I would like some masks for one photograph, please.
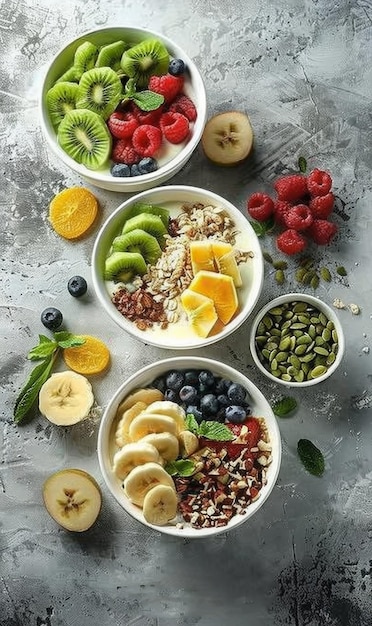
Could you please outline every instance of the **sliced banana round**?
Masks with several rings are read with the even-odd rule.
[[[175,420],[178,426],[179,430],[185,429],[185,422],[186,412],[181,406],[174,402],[165,400],[153,402],[146,407],[146,413],[151,413],[155,414],[164,415],[171,417]]]
[[[134,418],[138,415],[145,409],[147,405],[143,401],[138,401],[132,406],[124,411],[115,431],[115,441],[118,447],[122,447],[131,441],[129,434],[129,429],[130,425]]]
[[[154,433],[168,432],[174,435],[177,435],[178,431],[177,425],[174,419],[168,416],[155,414],[144,412],[134,418],[129,427],[129,436],[132,441],[137,441],[149,434]]]
[[[180,444],[181,455],[184,459],[189,456],[198,450],[199,446],[199,439],[195,434],[188,430],[185,430],[180,432],[178,436]]]
[[[118,415],[121,415],[128,409],[138,402],[142,402],[148,405],[155,401],[162,400],[164,396],[162,392],[155,388],[142,388],[136,390],[127,396],[120,404],[117,411]]]
[[[49,378],[42,386],[39,393],[39,410],[49,421],[57,425],[66,426],[75,424],[88,417],[91,408],[94,402],[94,397],[92,387],[90,383],[86,377],[73,371],[69,370],[53,374]]]
[[[64,469],[53,474],[44,482],[42,494],[45,506],[48,512],[55,521],[66,530],[78,532],[82,532],[90,528],[96,520],[100,511],[102,502],[100,487],[92,476],[83,470],[75,469]]]
[[[113,471],[120,480],[124,480],[133,469],[139,465],[142,465],[149,462],[160,463],[161,459],[157,448],[149,443],[143,442],[133,442],[126,445],[120,450],[116,452],[113,458]]]
[[[208,121],[204,129],[202,137],[202,146],[207,157],[213,162],[219,165],[226,166],[232,166],[236,165],[248,157],[253,147],[253,130],[249,118],[245,113],[238,111],[228,111],[213,116]]]
[[[161,465],[153,462],[148,462],[133,469],[124,481],[124,489],[127,496],[133,503],[139,506],[143,505],[145,495],[154,487],[160,484],[163,485],[167,485],[175,490],[173,479],[165,470]]]
[[[151,524],[156,525],[164,525],[176,517],[178,502],[176,491],[169,486],[161,484],[153,487],[145,496],[143,503],[143,514],[146,521]]]
[[[179,454],[179,442],[176,436],[168,432],[162,432],[158,433],[151,433],[140,439],[138,443],[142,442],[151,444],[153,446],[157,449],[160,456],[166,461],[172,461],[176,460]]]

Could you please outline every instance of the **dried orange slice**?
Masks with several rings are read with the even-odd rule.
[[[61,236],[67,239],[76,239],[85,235],[94,222],[98,211],[98,202],[95,196],[87,189],[83,187],[71,187],[57,194],[52,200],[49,207],[49,220],[54,230]]]
[[[63,351],[63,358],[67,366],[74,371],[84,375],[96,374],[101,373],[108,367],[110,360],[110,351],[103,341],[95,337],[88,335],[81,335],[85,340],[84,344],[74,347],[65,348]]]

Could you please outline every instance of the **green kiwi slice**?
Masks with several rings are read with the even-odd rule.
[[[116,108],[122,97],[122,84],[118,76],[115,71],[108,67],[92,68],[85,72],[80,79],[79,86],[78,96],[76,104],[76,108],[88,109],[100,115],[103,119],[107,119]]]
[[[163,222],[165,227],[168,229],[170,215],[169,210],[159,206],[145,203],[146,202],[136,202],[130,209],[128,213],[128,218],[137,215],[141,213],[148,213],[159,216]]]
[[[145,274],[147,270],[147,266],[145,261],[141,254],[137,252],[114,252],[108,256],[105,262],[104,277],[105,280],[116,280],[124,278],[128,280],[135,275],[141,275]]]
[[[100,49],[96,63],[96,67],[111,67],[115,71],[121,70],[121,58],[125,50],[128,46],[124,41],[120,40],[104,46]]]
[[[73,66],[80,78],[83,74],[85,72],[93,68],[94,67],[99,53],[98,48],[94,44],[89,41],[86,41],[79,45],[75,52]]]
[[[61,82],[56,84],[51,88],[48,91],[46,95],[46,103],[50,118],[54,128],[58,128],[60,123],[68,112],[73,111],[76,107],[76,100],[78,92],[78,87],[77,83],[65,82]]]
[[[163,223],[161,219],[158,215],[153,215],[149,213],[141,213],[128,219],[124,224],[122,231],[123,235],[133,230],[139,229],[144,231],[156,238],[161,246],[164,241],[164,236],[167,232],[167,230]]]
[[[135,45],[124,52],[121,61],[121,67],[125,75],[134,79],[138,88],[146,87],[149,79],[151,75],[158,75],[165,74],[168,69],[170,57],[167,49],[161,41],[157,39],[147,39]]]
[[[79,163],[81,163],[90,169],[96,170],[105,165],[111,153],[112,143],[112,138],[104,120],[97,114],[92,111],[85,109],[76,109],[67,113],[62,120],[58,128],[58,141],[62,149],[72,158]]]
[[[81,73],[73,66],[72,66],[58,78],[55,84],[57,84],[61,82],[71,82],[78,83],[80,79],[81,75]]]
[[[115,251],[139,252],[143,257],[146,263],[154,265],[162,253],[158,240],[153,236],[141,229],[134,229],[125,234],[123,234],[115,238],[112,244],[112,250]]]

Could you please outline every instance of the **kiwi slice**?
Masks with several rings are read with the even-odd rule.
[[[167,232],[167,230],[163,223],[161,219],[158,215],[154,215],[147,213],[143,212],[130,218],[125,222],[122,231],[123,235],[133,230],[139,229],[144,231],[155,237],[158,241],[161,247],[164,241],[163,237]]]
[[[76,104],[76,108],[88,109],[100,115],[103,119],[107,119],[116,108],[122,97],[122,84],[118,76],[115,71],[108,67],[92,68],[85,72],[80,79],[79,86],[78,96]]]
[[[106,163],[111,153],[112,143],[112,138],[105,122],[100,116],[92,111],[85,109],[77,109],[68,112],[62,120],[58,128],[58,141],[62,149],[72,158],[79,163],[83,164],[88,168],[94,170],[98,169]]]
[[[146,87],[149,79],[151,75],[159,75],[167,73],[170,57],[167,49],[161,41],[157,39],[147,39],[135,45],[124,52],[121,61],[121,68],[126,75],[134,79],[138,88]]]
[[[141,275],[145,274],[147,270],[147,266],[145,261],[141,254],[137,252],[128,252],[124,251],[122,252],[114,252],[108,256],[105,262],[104,277],[105,280],[122,279],[130,280],[135,275]]]
[[[141,213],[147,213],[155,215],[158,215],[161,219],[165,227],[168,229],[170,215],[168,209],[155,205],[148,204],[143,202],[136,202],[131,208],[128,213],[128,218],[137,215]]]
[[[148,263],[152,265],[156,263],[162,252],[157,239],[145,231],[140,229],[134,229],[125,234],[123,234],[115,238],[112,244],[112,250],[115,251],[139,252],[143,257],[146,263]]]
[[[72,66],[58,78],[55,84],[57,84],[61,82],[69,82],[78,83],[80,79],[81,75],[81,73],[73,66]]]
[[[89,41],[86,41],[79,45],[75,52],[73,66],[78,74],[80,79],[84,72],[86,72],[94,67],[99,53],[98,48],[94,44]]]
[[[120,40],[104,46],[100,49],[96,63],[96,67],[111,67],[115,71],[121,70],[121,58],[124,52],[127,47],[127,45],[124,41]]]
[[[61,82],[56,84],[51,88],[48,91],[46,95],[46,103],[51,121],[54,127],[57,128],[66,114],[76,108],[76,100],[78,91],[78,87],[77,83],[65,82]]]

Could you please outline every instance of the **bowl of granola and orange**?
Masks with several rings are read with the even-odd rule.
[[[92,278],[97,297],[107,314],[121,328],[147,344],[170,349],[192,349],[212,344],[226,337],[239,328],[251,313],[261,293],[264,273],[262,253],[258,239],[249,222],[240,210],[226,199],[210,191],[190,186],[165,186],[140,193],[120,205],[104,223],[95,241],[92,258]]]

